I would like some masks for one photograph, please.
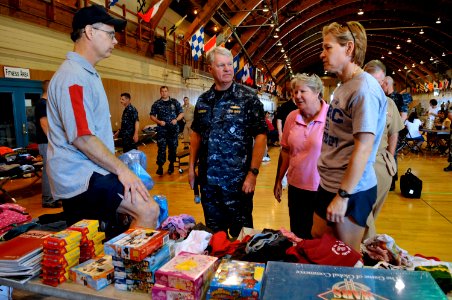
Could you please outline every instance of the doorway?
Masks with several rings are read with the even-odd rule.
[[[0,104],[2,108],[0,111],[0,146],[6,146],[10,148],[26,147],[29,144],[35,142],[36,130],[34,112],[35,106],[41,96],[42,92],[41,81],[31,80],[0,78]]]

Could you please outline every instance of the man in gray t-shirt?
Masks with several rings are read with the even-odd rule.
[[[74,42],[74,52],[69,52],[66,59],[54,75],[49,85],[48,114],[49,130],[48,169],[53,199],[63,199],[63,207],[68,225],[83,219],[95,219],[112,224],[116,221],[116,213],[128,214],[132,217],[134,225],[154,227],[156,223],[159,209],[157,204],[151,199],[148,191],[139,178],[123,163],[114,155],[114,146],[108,101],[99,75],[94,67],[99,61],[110,56],[112,50],[117,43],[114,30],[124,30],[127,21],[112,18],[103,7],[97,5],[81,8],[73,17],[71,38]]]

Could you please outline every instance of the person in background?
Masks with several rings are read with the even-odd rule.
[[[449,135],[449,140],[448,144],[449,150],[448,159],[449,165],[443,169],[445,172],[449,172],[452,171],[452,131],[451,127],[452,115],[452,110],[451,108],[448,112],[447,119],[448,121],[450,134]],[[450,106],[449,107],[450,109]]]
[[[374,167],[377,178],[377,196],[375,204],[366,222],[367,226],[364,235],[363,240],[373,237],[377,234],[375,225],[375,221],[382,207],[391,187],[392,178],[395,174],[397,169],[397,165],[394,158],[398,141],[398,132],[403,129],[404,125],[397,108],[393,100],[387,97],[387,106],[386,123],[380,144],[379,144]],[[364,70],[375,78],[381,86],[383,84],[386,73],[386,66],[379,60],[371,60],[364,66]]]
[[[191,104],[188,97],[184,97],[183,102],[184,100],[184,103],[182,107],[183,110],[185,123],[183,132],[184,140],[184,147],[183,149],[185,150],[189,148],[191,131],[191,126],[193,121],[194,111],[194,105]]]
[[[445,129],[449,130],[451,129],[452,117],[452,110],[449,110],[447,114],[447,116],[444,120],[442,124],[442,129]]]
[[[215,232],[224,231],[232,237],[237,237],[243,227],[253,227],[253,197],[260,165],[265,151],[267,126],[265,120],[263,105],[253,90],[234,82],[233,55],[227,48],[217,47],[208,52],[207,57],[210,72],[214,79],[214,85],[199,97],[195,107],[194,118],[192,126],[188,181],[193,190],[196,182],[200,185],[201,199],[206,225]],[[194,169],[198,164],[198,175]]]
[[[311,233],[316,195],[320,180],[317,168],[317,161],[320,154],[327,110],[328,106],[322,99],[323,85],[321,80],[317,75],[297,74],[291,81],[292,94],[298,109],[291,112],[286,120],[281,143],[281,147],[274,187],[274,195],[277,201],[281,203],[282,189],[282,180],[287,171],[288,189],[288,202],[290,221],[290,229],[297,236],[304,239],[312,239]]]
[[[279,135],[277,129],[276,130],[273,124],[270,112],[266,111],[265,114],[265,119],[267,126],[268,130],[267,137],[267,141],[268,145],[277,145],[277,143],[279,140]]]
[[[112,18],[102,6],[93,4],[82,8],[75,13],[72,23],[71,39],[74,43],[74,51],[68,53],[66,59],[52,77],[48,92],[47,114],[49,126],[49,140],[47,169],[54,199],[62,199],[64,212],[67,224],[70,225],[82,219],[90,219],[104,221],[107,225],[117,223],[117,213],[126,214],[132,217],[131,226],[155,228],[159,214],[159,207],[151,197],[143,182],[122,162],[114,155],[114,145],[108,100],[99,74],[94,66],[103,59],[110,57],[113,49],[118,42],[115,37],[115,31],[121,31],[126,27],[126,20]],[[118,232],[107,232],[108,237]]]
[[[44,80],[42,83],[43,92],[40,99],[37,103],[35,107],[36,136],[38,145],[39,153],[42,157],[42,163],[43,163],[41,180],[42,192],[42,208],[59,208],[62,206],[60,202],[53,199],[50,186],[46,168],[47,161],[47,157],[48,139],[47,137],[49,128],[48,127],[48,123],[46,107],[47,100],[48,96],[47,91],[50,80]]]
[[[446,112],[444,110],[440,110],[437,112],[437,116],[436,116],[434,121],[434,125],[436,129],[442,129],[442,127],[443,123],[446,118]]]
[[[131,104],[131,97],[129,93],[122,93],[120,98],[120,102],[124,107],[122,115],[121,124],[121,128],[115,133],[114,138],[118,137],[122,139],[123,152],[125,153],[133,149],[137,149],[138,136],[139,132],[139,121],[138,112],[136,108]]]
[[[417,149],[420,149],[421,146],[425,140],[421,133],[419,129],[422,125],[422,123],[418,117],[417,113],[414,110],[409,116],[407,120],[405,120],[405,125],[408,130],[408,139],[412,140],[417,141]],[[414,150],[417,151],[419,150]]]
[[[323,50],[320,55],[326,71],[336,74],[342,83],[336,89],[328,110],[324,132],[322,148],[318,163],[318,169],[320,176],[320,184],[317,196],[312,233],[313,237],[318,238],[327,232],[359,251],[365,228],[367,219],[372,210],[377,194],[377,180],[373,166],[376,154],[385,125],[387,104],[385,94],[376,79],[361,69],[365,56],[367,45],[367,39],[365,30],[359,22],[352,21],[341,24],[334,22],[323,28]]]
[[[157,144],[158,148],[157,161],[158,168],[156,172],[157,175],[163,175],[163,166],[166,161],[166,149],[168,146],[168,159],[169,163],[168,170],[168,174],[172,174],[174,171],[174,163],[176,160],[176,155],[178,144],[178,139],[179,129],[178,122],[183,119],[184,115],[180,103],[175,99],[170,97],[169,95],[167,86],[162,86],[160,89],[161,98],[153,103],[150,114],[150,119],[157,124]]]
[[[440,107],[438,107],[438,103],[436,99],[431,99],[429,102],[430,106],[427,114],[430,119],[433,120],[437,117],[438,112],[440,109]]]
[[[392,77],[390,76],[386,76],[382,85],[382,87],[386,95],[394,101],[396,105],[401,117],[403,122],[405,121],[408,115],[408,105],[404,102],[403,97],[403,96],[395,91],[394,86],[394,81]]]

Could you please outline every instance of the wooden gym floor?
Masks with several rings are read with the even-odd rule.
[[[452,262],[452,172],[447,173],[442,170],[447,164],[447,157],[425,153],[417,154],[410,153],[406,155],[399,156],[399,175],[404,174],[408,167],[419,177],[423,180],[423,189],[421,199],[406,199],[401,196],[398,183],[395,192],[390,192],[382,211],[377,221],[377,232],[387,234],[393,237],[398,245],[412,255],[419,253],[428,256],[434,256],[446,261]],[[287,191],[282,202],[278,203],[273,196],[273,187],[279,152],[279,147],[272,147],[268,150],[272,160],[262,164],[258,178],[254,201],[254,222],[255,228],[267,228],[278,229],[282,227],[289,229],[289,221],[287,203]],[[157,145],[153,143],[139,147],[146,153],[148,160],[148,171],[156,182],[151,194],[161,194],[166,195],[169,205],[169,215],[176,215],[184,213],[192,215],[197,222],[204,222],[201,204],[195,204],[193,194],[187,182],[187,165],[182,165],[183,173],[176,172],[170,175],[157,176],[155,161],[157,149]],[[45,209],[41,208],[40,180],[36,178],[14,180],[6,184],[5,188],[10,192],[20,205],[24,206],[33,217],[46,213],[56,213],[61,209]],[[188,157],[184,157],[181,162],[188,162]],[[164,167],[165,173],[167,169],[167,163]]]

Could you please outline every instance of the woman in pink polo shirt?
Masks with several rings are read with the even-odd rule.
[[[288,201],[291,231],[299,237],[306,239],[311,238],[311,230],[315,205],[316,193],[319,185],[320,179],[317,169],[317,161],[320,154],[323,134],[328,106],[322,99],[323,85],[321,80],[317,75],[298,74],[291,80],[291,86],[294,99],[298,109],[291,112],[286,119],[281,142],[282,149],[279,158],[274,188],[274,195],[277,201],[281,203],[282,187],[282,180],[287,170],[288,190]]]

